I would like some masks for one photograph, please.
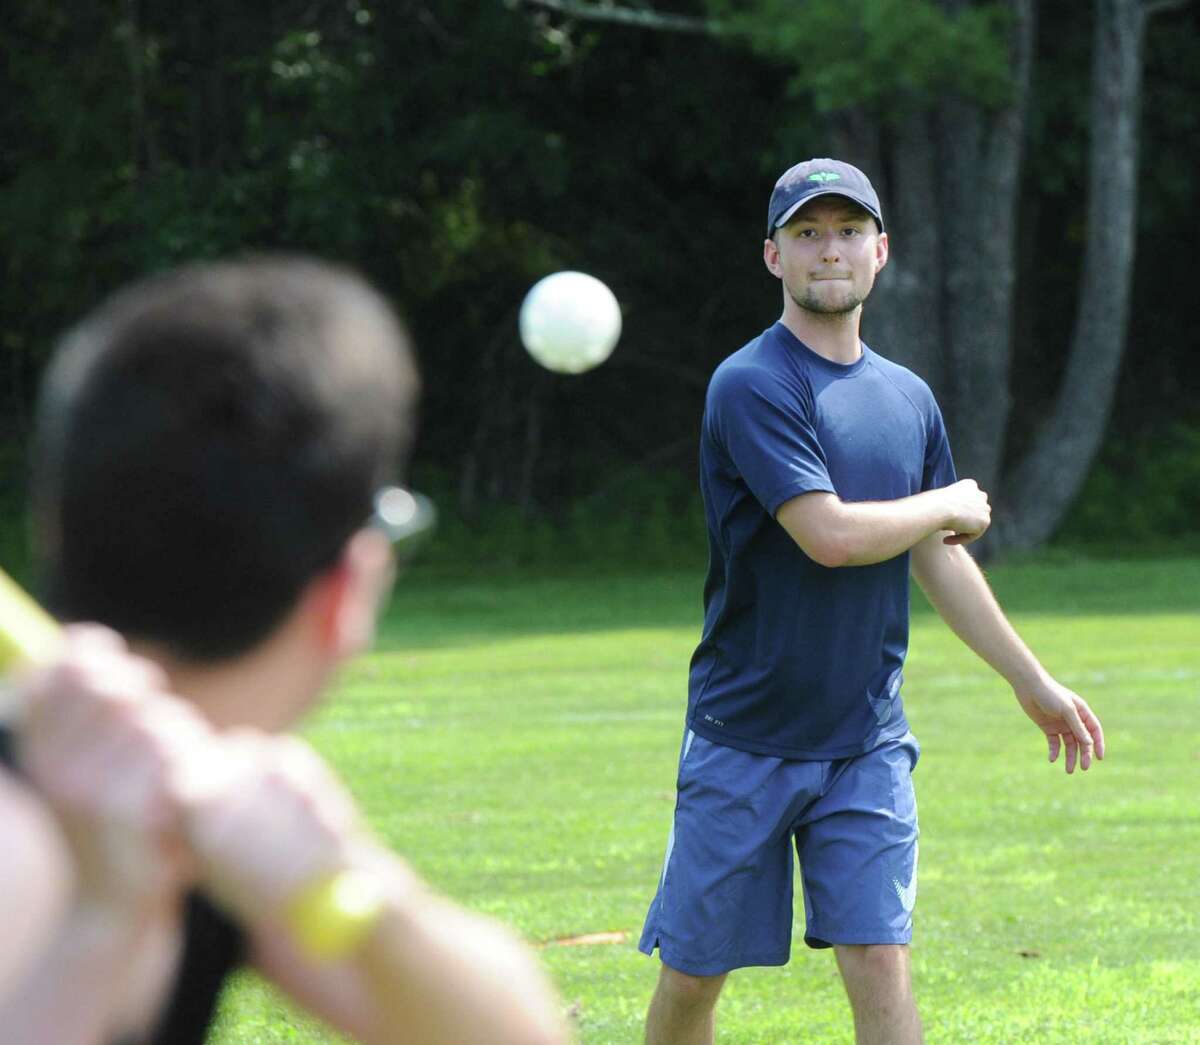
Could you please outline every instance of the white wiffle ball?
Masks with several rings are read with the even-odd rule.
[[[620,336],[622,323],[620,307],[614,294],[601,280],[580,271],[561,271],[541,279],[528,292],[520,308],[519,327],[521,339],[528,352],[540,365],[559,373],[578,374],[596,367],[609,358]]]

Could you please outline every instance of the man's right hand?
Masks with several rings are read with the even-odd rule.
[[[988,496],[973,479],[963,479],[938,491],[945,501],[946,518],[942,528],[952,532],[943,539],[946,544],[968,544],[980,538],[990,526],[991,512]]]
[[[168,694],[166,678],[156,665],[130,653],[121,638],[104,628],[89,625],[67,628],[59,656],[25,680],[27,716],[21,731],[21,759],[30,779],[56,812],[74,854],[80,902],[123,911],[137,911],[171,897],[191,873],[177,815],[173,781],[174,767],[184,752],[211,739],[209,728],[191,707]]]

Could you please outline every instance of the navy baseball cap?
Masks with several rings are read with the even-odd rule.
[[[816,197],[834,195],[845,197],[865,208],[876,220],[882,232],[884,226],[878,196],[865,174],[857,168],[845,162],[827,158],[814,158],[797,164],[786,171],[777,181],[770,199],[768,214],[768,238],[779,227],[785,224],[805,203]]]

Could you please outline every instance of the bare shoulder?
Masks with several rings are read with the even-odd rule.
[[[0,770],[0,849],[5,855],[0,862],[0,895],[4,896],[6,911],[5,944],[0,951],[0,1000],[5,996],[6,990],[26,972],[28,965],[52,939],[66,913],[71,891],[72,871],[67,849],[53,816],[35,794],[10,774]]]
[[[0,875],[17,882],[19,872],[31,873],[40,868],[51,874],[65,871],[69,865],[66,848],[52,813],[34,792],[10,773],[0,770],[0,836],[4,841],[5,860],[0,861]],[[14,893],[6,893],[6,898],[11,902]]]

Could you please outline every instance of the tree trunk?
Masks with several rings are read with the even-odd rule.
[[[866,340],[886,356],[909,367],[929,383],[944,411],[960,476],[970,476],[991,492],[997,488],[1011,406],[1010,383],[1013,302],[1016,274],[1016,209],[1031,71],[1035,16],[1033,0],[1013,0],[1012,56],[1013,95],[1002,109],[990,111],[964,99],[946,98],[935,112],[915,112],[876,136],[883,141],[883,161],[871,170],[885,172],[883,191],[892,251],[863,324]],[[959,0],[945,0],[951,12],[965,5]]]
[[[1087,226],[1083,276],[1066,372],[1054,407],[1026,455],[1004,483],[1005,498],[989,538],[989,553],[1034,548],[1051,538],[1082,485],[1101,442],[1108,421],[1127,330],[1134,252],[1139,109],[1143,42],[1147,13],[1140,0],[1096,0],[1092,68]]]
[[[938,160],[936,144],[927,113],[910,115],[888,138],[888,176],[882,185],[891,251],[888,263],[881,274],[871,306],[864,312],[864,339],[885,356],[912,369],[930,385],[940,402],[945,398],[945,346],[942,319],[942,252],[938,218]]]
[[[1035,17],[1033,0],[1013,0],[1012,48],[1013,94],[1006,106],[993,112],[955,98],[944,100],[937,115],[941,185],[940,227],[942,231],[943,318],[947,371],[945,409],[959,475],[976,479],[985,490],[997,491],[1011,406],[1010,383],[1013,302],[1016,270],[1016,209],[1030,79]]]

